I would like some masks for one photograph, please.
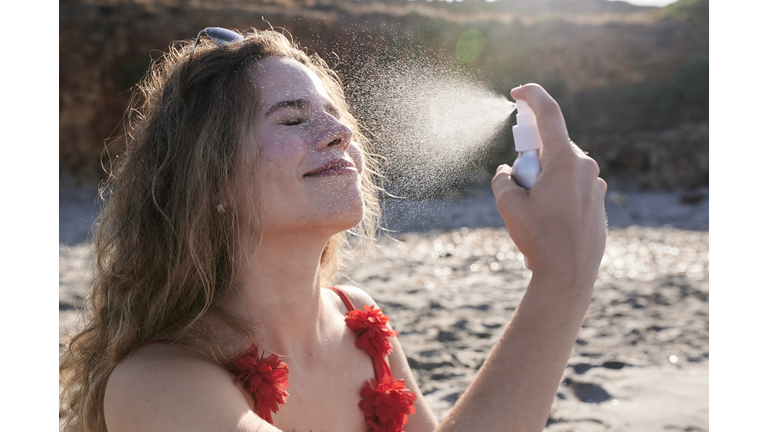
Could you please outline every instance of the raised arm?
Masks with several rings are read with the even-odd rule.
[[[510,178],[511,170],[507,165],[500,166],[492,183],[498,206],[511,237],[528,261],[533,276],[526,293],[510,322],[472,383],[437,430],[442,431],[540,431],[544,428],[548,413],[582,321],[590,302],[598,268],[604,251],[606,236],[604,201],[606,183],[600,178],[598,165],[570,141],[563,116],[556,101],[539,85],[530,84],[511,90],[512,98],[526,100],[536,116],[544,147],[542,155],[542,172],[528,194]]]

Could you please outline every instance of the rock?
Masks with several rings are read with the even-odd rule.
[[[600,165],[601,175],[609,179],[609,186],[612,178],[619,179],[625,183],[647,189],[660,189],[673,190],[683,188],[690,190],[709,185],[709,123],[690,123],[657,132],[639,131],[622,134],[599,135],[591,138],[584,144],[590,154]],[[698,202],[704,199],[706,195],[691,194],[690,199]],[[619,194],[608,200],[620,206],[622,201]]]
[[[604,389],[600,386],[595,384],[575,381],[567,377],[564,381],[565,385],[571,388],[575,396],[581,401],[587,403],[601,403],[611,399],[611,395]]]

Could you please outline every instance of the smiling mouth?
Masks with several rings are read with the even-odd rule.
[[[346,159],[337,159],[326,164],[316,169],[305,174],[304,177],[318,177],[353,174],[359,174],[359,173],[354,163]]]

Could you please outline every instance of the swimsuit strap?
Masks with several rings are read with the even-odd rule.
[[[368,352],[372,360],[374,366],[376,378],[380,380],[384,377],[392,375],[391,369],[385,359],[384,355],[373,354]],[[352,303],[347,294],[343,291],[336,287],[331,286],[326,288],[333,290],[342,300],[349,312],[356,311],[360,311]],[[361,346],[357,347],[361,349]],[[349,316],[348,312],[347,316]]]
[[[356,310],[355,306],[354,306],[346,293],[335,287],[329,287],[327,288],[332,290],[341,298],[348,310],[349,311]]]

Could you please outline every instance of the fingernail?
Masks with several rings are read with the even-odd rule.
[[[496,173],[497,173],[505,167],[505,165],[503,164],[501,165],[497,168]]]

